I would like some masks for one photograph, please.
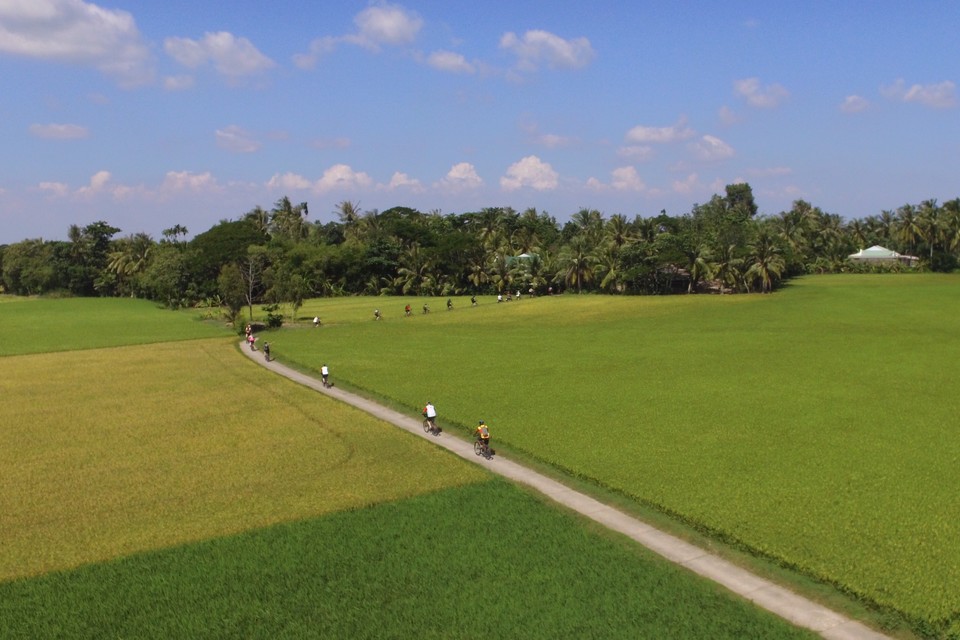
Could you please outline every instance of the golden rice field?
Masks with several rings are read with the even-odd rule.
[[[93,563],[144,550],[167,547],[482,481],[489,478],[480,470],[360,412],[277,378],[231,348],[232,337],[196,341],[4,357],[0,366],[0,442],[0,550],[0,581]]]

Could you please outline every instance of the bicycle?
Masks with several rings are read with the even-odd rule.
[[[483,456],[484,458],[491,459],[491,452],[488,441],[479,438],[474,441],[474,451],[477,456]]]
[[[430,434],[435,435],[439,435],[443,430],[435,424],[435,419],[428,418],[424,418],[423,423],[423,428],[424,432]]]

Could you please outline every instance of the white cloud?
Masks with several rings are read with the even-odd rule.
[[[931,108],[949,108],[957,106],[956,85],[950,81],[944,81],[940,83],[924,85],[916,84],[907,87],[905,82],[902,78],[897,80],[891,85],[881,86],[881,93],[886,97],[905,102],[914,102]]]
[[[438,187],[449,191],[458,192],[480,188],[483,184],[483,180],[478,175],[475,168],[472,164],[466,162],[462,162],[452,166],[444,178],[439,182]]]
[[[334,51],[342,42],[362,47],[371,51],[378,52],[382,46],[400,46],[414,42],[423,24],[423,20],[415,14],[398,5],[382,2],[366,8],[355,16],[354,21],[358,29],[356,33],[334,36],[325,36],[312,40],[306,53],[294,54],[293,59],[296,66],[305,70],[314,67],[321,57]],[[440,64],[453,62],[450,60],[439,60]],[[448,68],[444,70],[462,70]]]
[[[612,173],[612,178],[611,185],[614,189],[622,191],[640,191],[644,190],[646,186],[640,177],[636,169],[631,166],[626,166],[615,169]]]
[[[187,75],[179,75],[175,76],[166,76],[163,81],[164,89],[171,91],[182,91],[193,87],[195,83],[193,76]]]
[[[357,14],[354,21],[359,30],[357,34],[344,37],[344,40],[373,50],[379,50],[380,45],[401,45],[410,43],[414,41],[423,23],[422,19],[398,5],[382,4],[371,6]]]
[[[839,107],[842,112],[847,113],[858,113],[866,110],[869,106],[869,102],[864,98],[858,95],[850,95],[845,98]]]
[[[746,100],[749,105],[759,108],[773,108],[778,106],[789,96],[789,92],[781,85],[775,83],[767,86],[761,86],[759,78],[753,77],[735,81],[734,86],[735,92],[740,96]]]
[[[69,187],[67,184],[60,182],[40,182],[38,188],[42,191],[46,191],[57,197],[63,197],[69,194]]]
[[[230,125],[223,129],[219,129],[215,131],[217,146],[233,153],[251,153],[260,150],[260,143],[256,141],[251,133],[236,125]]]
[[[691,148],[699,159],[705,161],[716,161],[726,159],[734,155],[734,151],[732,147],[717,137],[709,135],[704,135],[697,143],[691,144]]]
[[[575,69],[587,66],[595,58],[595,53],[588,39],[584,37],[567,40],[543,30],[532,30],[526,32],[521,39],[513,32],[504,33],[500,41],[500,47],[513,53],[517,58],[517,69],[524,72],[536,71],[543,64],[554,69]]]
[[[611,182],[606,184],[594,177],[589,178],[586,183],[586,187],[593,190],[602,191],[610,189],[621,191],[633,191],[638,192],[646,190],[646,185],[640,177],[636,169],[631,166],[625,166],[613,170],[611,173]]]
[[[267,183],[267,187],[273,190],[301,190],[313,188],[313,183],[306,178],[298,174],[288,172],[281,175],[276,173]]]
[[[640,125],[634,127],[627,132],[626,137],[627,141],[633,143],[645,144],[654,143],[669,143],[688,139],[695,135],[695,131],[686,125],[686,118],[682,118],[674,125],[663,127],[652,127]]]
[[[102,191],[109,181],[111,177],[111,173],[109,171],[101,170],[92,176],[88,185],[77,190],[77,195],[84,196],[92,196]]]
[[[85,127],[73,124],[52,124],[32,124],[29,128],[30,133],[37,137],[48,139],[75,139],[86,138],[89,134],[89,130]]]
[[[551,165],[542,161],[536,156],[528,156],[509,166],[505,176],[501,177],[500,182],[501,188],[507,191],[513,191],[525,187],[529,187],[539,191],[553,190],[558,186],[559,178],[558,173],[552,169]]]
[[[222,189],[210,172],[198,173],[193,173],[186,171],[170,171],[165,174],[164,180],[159,190],[165,195],[171,195],[183,192],[191,192],[220,193]]]
[[[336,190],[352,190],[372,187],[373,181],[369,175],[363,172],[355,172],[350,166],[343,164],[337,164],[327,169],[321,177],[314,185],[316,190],[321,193]]]
[[[210,64],[221,74],[232,81],[236,81],[244,77],[261,73],[275,66],[273,61],[256,49],[248,39],[242,37],[238,38],[228,32],[207,32],[201,40],[193,40],[188,38],[170,37],[164,41],[164,51],[186,68],[195,69]]]
[[[437,70],[459,73],[473,74],[476,70],[475,66],[467,61],[464,56],[458,53],[446,51],[434,51],[427,58],[427,64]]]
[[[292,57],[295,65],[302,69],[311,69],[323,55],[333,52],[336,48],[337,42],[337,38],[326,36],[312,40],[308,47],[308,53],[296,54]]]
[[[153,80],[152,56],[143,41],[131,14],[125,11],[104,9],[94,4],[76,0],[15,0],[0,2],[0,52],[27,57],[92,66],[125,86],[134,86],[148,83]]]
[[[386,185],[378,185],[378,188],[389,190],[395,190],[404,188],[413,193],[422,193],[425,189],[419,180],[410,178],[406,173],[399,172],[395,172],[391,178],[390,182]]]

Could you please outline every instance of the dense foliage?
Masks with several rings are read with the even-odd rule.
[[[362,212],[357,204],[345,200],[336,206],[337,222],[309,222],[307,202],[295,205],[285,196],[268,212],[259,206],[235,220],[226,220],[186,242],[187,229],[180,225],[165,230],[159,243],[143,232],[115,239],[120,230],[104,222],[70,228],[68,241],[27,240],[0,248],[3,286],[8,293],[32,294],[62,291],[75,295],[147,297],[175,307],[206,302],[227,308],[233,316],[258,303],[292,303],[295,310],[306,297],[352,294],[450,295],[551,289],[616,293],[769,292],[785,279],[800,274],[857,270],[846,258],[852,251],[877,244],[920,258],[922,269],[947,272],[955,268],[960,250],[960,198],[941,205],[931,200],[847,222],[802,200],[775,216],[759,216],[750,185],[740,182],[681,216],[625,217],[583,208],[562,225],[547,213],[531,208],[521,213],[509,208],[490,208],[463,214],[426,213],[404,207]]]

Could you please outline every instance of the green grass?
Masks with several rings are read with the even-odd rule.
[[[0,345],[0,356],[60,351],[205,338],[233,333],[222,321],[201,321],[201,314],[196,311],[170,311],[160,309],[155,303],[143,300],[112,298],[75,298],[53,299],[3,296],[2,314],[4,335]]]
[[[960,617],[960,503],[954,497],[960,478],[960,441],[953,432],[960,406],[960,279],[952,275],[810,277],[799,280],[777,295],[616,298],[571,295],[468,308],[467,299],[457,299],[454,313],[436,309],[430,316],[372,318],[373,307],[402,309],[404,300],[378,298],[310,303],[323,311],[324,328],[276,333],[270,339],[277,357],[313,369],[326,361],[334,378],[412,409],[428,399],[436,404],[443,420],[469,428],[481,417],[491,424],[495,440],[672,514],[710,534],[832,584],[865,601],[906,616],[919,629],[943,630]]]
[[[675,567],[615,535],[590,531],[579,520],[556,510],[501,480],[460,488],[448,489],[400,501],[129,557],[72,571],[0,584],[0,637],[13,637],[368,638],[797,638],[814,637]]]

